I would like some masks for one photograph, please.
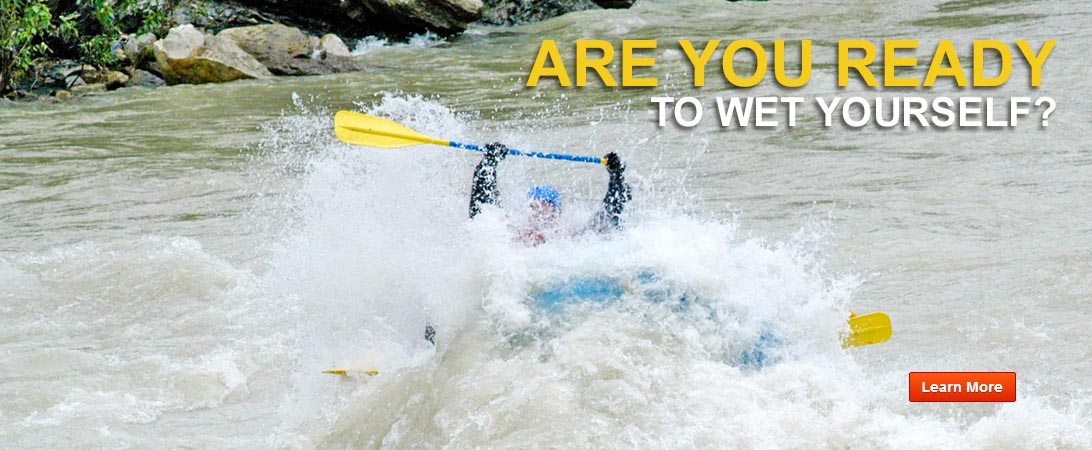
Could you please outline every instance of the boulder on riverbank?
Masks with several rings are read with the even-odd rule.
[[[314,23],[326,23],[324,31],[333,28],[355,37],[380,32],[392,32],[396,35],[429,31],[445,34],[460,32],[466,29],[470,23],[479,22],[496,25],[511,25],[540,21],[574,11],[599,8],[630,8],[636,0],[350,0],[243,0],[247,5],[260,6],[263,11],[279,14],[285,23],[316,31]]]
[[[377,29],[414,32],[431,31],[442,33],[452,33],[464,31],[469,24],[481,18],[483,4],[481,0],[342,0],[341,6],[351,18]]]
[[[320,57],[352,57],[351,52],[344,42],[337,36],[333,34],[326,34],[320,39],[317,51],[321,52]]]
[[[121,46],[124,60],[134,67],[144,63],[155,59],[153,47],[158,38],[153,33],[145,33],[140,35],[123,35],[119,43]]]
[[[272,77],[272,73],[252,56],[240,48],[232,40],[218,37],[198,30],[191,25],[184,25],[171,29],[166,38],[158,41],[153,45],[157,64],[168,84],[196,84],[231,81],[240,79]]]
[[[280,24],[261,25],[226,29],[220,32],[217,37],[231,40],[240,48],[251,55],[267,68],[272,74],[293,76],[326,74],[349,71],[363,70],[365,66],[353,60],[347,47],[337,36],[329,34],[321,38],[306,35],[302,30]]]
[[[484,7],[480,22],[493,25],[512,25],[536,22],[559,16],[570,12],[601,8],[630,8],[636,0],[549,0],[533,1],[511,0],[484,0]]]
[[[225,29],[216,35],[220,38],[231,40],[241,49],[255,58],[274,74],[284,75],[291,60],[299,58],[309,58],[312,51],[317,44],[300,30],[280,24],[268,24]]]
[[[369,30],[348,16],[341,5],[342,0],[238,0],[238,2],[220,4],[218,14],[202,23],[194,22],[198,26],[205,26],[209,29],[218,31],[228,28],[267,23],[281,23],[315,33],[335,32],[344,35],[358,37],[370,34]],[[230,16],[232,20],[224,22],[221,17]],[[189,2],[196,2],[200,0],[185,0]]]
[[[623,9],[631,7],[635,2],[635,0],[594,0],[597,5],[603,8],[612,9]]]
[[[147,9],[128,10],[124,26],[110,38],[109,57],[104,59],[103,52],[85,55],[85,49],[75,47],[78,39],[64,44],[54,53],[68,58],[79,56],[78,61],[48,57],[36,60],[32,69],[11,84],[10,96],[14,98],[52,96],[61,89],[67,93],[98,92],[100,84],[109,89],[132,86],[155,86],[161,84],[224,82],[244,78],[262,78],[274,75],[314,75],[364,70],[364,66],[334,32],[348,37],[376,36],[397,41],[413,33],[429,31],[447,33],[462,31],[473,22],[508,25],[544,20],[573,11],[603,7],[630,7],[634,0],[207,0],[178,0],[162,10],[162,25],[177,24],[162,40],[163,28],[137,26],[139,14],[150,14]],[[49,2],[54,17],[73,11],[68,3]]]
[[[139,69],[134,69],[124,87],[148,87],[152,88],[165,85],[165,81],[151,73],[147,71]]]

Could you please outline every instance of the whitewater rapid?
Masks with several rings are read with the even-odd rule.
[[[522,160],[506,161],[501,170],[502,208],[489,208],[478,220],[466,220],[466,193],[476,154],[430,149],[402,151],[366,150],[338,143],[329,131],[331,112],[298,97],[296,107],[265,127],[258,151],[243,163],[260,173],[256,186],[279,186],[278,194],[252,197],[245,227],[260,233],[256,260],[239,263],[216,256],[192,238],[160,234],[122,240],[84,240],[36,252],[4,255],[6,374],[5,434],[19,447],[65,446],[62,430],[87,429],[80,446],[98,448],[155,445],[229,448],[432,447],[815,447],[868,446],[1079,447],[1089,439],[1087,399],[1061,401],[1022,383],[1017,403],[974,407],[970,416],[951,407],[910,405],[905,402],[905,365],[862,349],[841,349],[837,336],[867,275],[831,271],[826,256],[831,218],[817,213],[784,240],[741,232],[737,219],[700,213],[691,206],[657,206],[646,198],[674,188],[679,199],[701,200],[664,180],[653,189],[643,181],[655,176],[629,151],[636,201],[623,230],[606,236],[583,235],[530,248],[512,239],[512,223],[521,216],[523,185],[552,181],[567,196],[566,220],[573,226],[589,217],[605,184],[605,172],[580,168],[541,170]],[[652,271],[693,300],[683,309],[675,302],[626,295],[618,302],[574,308],[560,315],[544,314],[529,300],[534,287],[573,276],[622,274]],[[483,130],[435,100],[390,93],[358,108],[454,139],[479,140]],[[770,329],[780,340],[769,363],[756,368],[735,358]],[[335,367],[379,369],[378,376],[345,379],[320,372]],[[918,327],[895,316],[896,339]],[[426,323],[438,330],[435,347],[423,338]],[[164,433],[147,433],[173,423]]]
[[[521,28],[478,29],[447,42],[408,46],[362,43],[360,55],[381,70],[324,77],[119,91],[63,105],[18,105],[0,112],[0,448],[847,448],[1092,448],[1092,348],[1088,344],[1088,292],[1092,292],[1089,125],[1080,113],[1092,107],[1079,88],[1087,73],[1087,3],[842,3],[682,1],[642,1],[633,10],[584,12]],[[1049,127],[991,131],[824,129],[818,116],[805,114],[794,130],[658,129],[645,91],[523,89],[520,82],[540,41],[617,33],[668,41],[744,35],[762,41],[823,36],[870,37],[882,26],[886,37],[966,40],[978,36],[1060,39],[1039,94],[1059,101]],[[530,248],[512,240],[528,185],[551,183],[564,195],[566,224],[577,228],[593,213],[607,184],[602,167],[510,157],[501,166],[502,206],[467,220],[470,177],[480,153],[435,147],[382,150],[346,146],[331,133],[333,114],[340,108],[380,115],[442,138],[576,154],[620,153],[635,191],[621,231],[606,236],[583,235]],[[912,404],[907,401],[908,371],[1016,371],[1018,401],[1004,404]],[[655,273],[672,298],[686,296],[688,305],[629,292],[616,301],[546,315],[532,305],[535,289],[577,276]],[[842,350],[837,337],[850,311],[890,313],[895,335],[884,344]],[[779,337],[769,362],[755,368],[738,357],[766,332]],[[695,93],[672,78],[685,64],[667,49],[660,56],[666,95]],[[801,96],[829,95],[830,67],[816,67],[815,82]],[[380,375],[345,379],[320,372],[335,367],[376,368]],[[1024,87],[1008,86],[987,95],[1028,95]],[[426,324],[437,330],[435,347],[423,338]],[[712,86],[701,95],[730,95]]]

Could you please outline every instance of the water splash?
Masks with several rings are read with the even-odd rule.
[[[351,53],[354,56],[361,56],[383,48],[420,48],[433,47],[445,43],[445,39],[435,33],[429,32],[418,34],[413,34],[403,42],[397,42],[393,43],[387,38],[375,36],[368,36],[361,39],[356,42]]]
[[[512,226],[523,213],[520,201],[510,201],[468,222],[465,213],[473,155],[414,148],[412,156],[392,151],[348,148],[329,136],[303,134],[307,168],[289,209],[301,219],[283,233],[266,282],[299,322],[299,357],[275,442],[285,447],[447,447],[568,445],[595,447],[839,447],[863,445],[890,447],[974,446],[1000,443],[994,435],[1004,429],[1016,446],[1033,445],[1044,432],[1055,446],[1077,446],[1089,436],[1049,430],[1059,424],[1082,425],[1088,416],[1077,403],[1057,408],[1027,392],[1017,403],[980,416],[922,415],[904,400],[905,373],[858,361],[854,352],[841,349],[837,337],[862,278],[831,272],[825,259],[832,220],[809,220],[784,242],[742,235],[734,219],[715,219],[645,202],[630,211],[626,230],[609,236],[583,235],[530,248],[512,240]],[[482,132],[474,119],[458,115],[435,99],[385,93],[357,104],[359,109],[445,136],[473,137]],[[535,290],[579,276],[636,278],[645,272],[656,277],[608,302],[580,304],[549,315],[534,306]],[[346,383],[317,372],[335,365],[369,365],[380,369],[380,376]],[[533,172],[517,170],[505,174],[509,190],[532,180]],[[574,226],[592,211],[587,205],[566,209]],[[423,338],[425,324],[433,324],[438,332],[435,348]]]

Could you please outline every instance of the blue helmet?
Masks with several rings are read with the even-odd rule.
[[[548,185],[539,185],[531,188],[527,195],[529,199],[536,200],[543,200],[549,203],[556,208],[561,209],[561,200],[560,195],[556,189]]]

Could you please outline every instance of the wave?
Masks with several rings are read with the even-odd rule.
[[[740,235],[738,223],[644,202],[629,212],[625,229],[610,235],[582,235],[530,248],[512,239],[512,228],[524,212],[516,195],[470,222],[465,213],[474,155],[431,149],[385,150],[350,148],[322,135],[304,144],[308,168],[289,209],[300,219],[286,230],[266,282],[294,304],[293,315],[301,322],[300,358],[279,443],[289,447],[600,447],[715,447],[772,448],[795,447],[1078,447],[1087,440],[1087,403],[1055,404],[1023,389],[1017,403],[992,406],[976,415],[955,415],[936,406],[911,405],[905,401],[905,371],[840,347],[838,337],[863,278],[829,271],[823,251],[830,224],[814,219],[784,242]],[[460,138],[477,136],[473,119],[459,116],[434,99],[388,93],[358,105],[363,112],[382,115],[431,134]],[[631,277],[653,272],[660,287],[628,292],[611,302],[581,304],[559,313],[542,312],[532,301],[537,289],[578,277]],[[577,172],[560,176],[560,190],[578,197],[566,214],[572,226],[587,218],[597,201]],[[767,364],[747,364],[739,358],[767,333],[778,337]],[[319,373],[333,366],[378,368],[379,376],[349,381]],[[514,192],[543,175],[520,169],[502,173],[502,188]],[[438,330],[435,347],[423,338],[426,323]]]

